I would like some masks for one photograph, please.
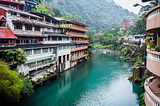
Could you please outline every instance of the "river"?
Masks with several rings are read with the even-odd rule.
[[[61,74],[62,77],[49,83],[49,84],[41,87],[35,90],[35,93],[27,99],[23,100],[19,103],[18,102],[17,106],[139,106],[139,95],[145,91],[137,84],[128,81],[128,76],[132,75],[133,69],[133,64],[131,63],[123,62],[119,56],[115,54],[105,54],[101,52],[95,52],[94,50],[94,57],[90,59],[86,62],[82,63],[75,67]]]

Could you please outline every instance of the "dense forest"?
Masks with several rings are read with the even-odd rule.
[[[75,20],[86,24],[89,25],[89,32],[92,34],[97,33],[100,31],[104,32],[105,30],[113,28],[118,25],[122,25],[123,19],[130,19],[128,20],[134,19],[138,19],[138,16],[132,12],[130,12],[126,9],[124,9],[120,6],[116,5],[114,1],[112,0],[45,0],[45,3],[48,2],[52,3],[52,6],[59,9],[61,11],[61,15],[62,17],[66,16],[66,13],[70,13],[73,19]]]

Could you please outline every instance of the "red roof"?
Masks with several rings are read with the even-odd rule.
[[[12,31],[7,28],[0,28],[0,38],[5,38],[10,39],[8,38],[16,39],[17,38]]]
[[[28,34],[16,34],[14,35],[26,36],[39,37],[47,37],[43,35],[38,35]]]

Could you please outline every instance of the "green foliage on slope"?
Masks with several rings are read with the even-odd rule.
[[[71,14],[73,20],[78,21],[86,24],[89,25],[89,32],[92,34],[100,32],[98,31],[103,31],[103,32],[108,29],[110,29],[117,25],[122,25],[123,19],[129,19],[129,20],[133,19],[137,19],[139,17],[133,13],[129,12],[127,9],[123,9],[122,7],[116,5],[113,1],[114,0],[46,0],[47,2],[51,2],[55,4],[55,6],[61,11],[63,18],[66,14],[66,12]]]

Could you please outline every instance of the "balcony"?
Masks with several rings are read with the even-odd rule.
[[[159,72],[160,66],[160,52],[147,50],[147,69],[151,72],[157,75],[158,76],[160,76],[160,70]]]
[[[145,102],[146,106],[160,106],[160,88],[156,86],[158,86],[159,83],[160,85],[160,81],[159,77],[155,78],[157,77],[153,76],[147,79],[146,80],[144,85],[145,91]]]
[[[90,41],[88,40],[71,40],[72,43],[88,43]]]
[[[47,26],[56,27],[60,27],[58,26],[60,25],[51,23],[38,20],[34,19],[26,18],[27,17],[14,16],[12,15],[8,17],[11,19],[12,19],[12,21],[16,22],[20,22],[30,24],[43,26]]]
[[[72,61],[75,61],[88,56],[88,53],[77,57],[72,58],[71,62]]]
[[[77,51],[81,50],[88,49],[88,46],[85,46],[81,47],[71,48],[71,52]]]
[[[159,27],[160,29],[160,5],[158,5],[154,7],[145,14],[146,24],[146,31],[149,32],[154,32],[152,33],[156,32],[154,33],[160,32]]]
[[[16,43],[0,43],[0,47],[11,47],[16,46]]]
[[[87,32],[88,32],[88,29],[85,28],[80,26],[74,25],[72,23],[72,27],[69,27],[69,29],[73,29],[82,31]]]
[[[88,35],[86,34],[77,33],[71,32],[66,32],[67,35],[70,35],[76,37],[88,37]]]
[[[0,1],[12,3],[25,5],[25,1],[20,1],[16,0],[18,1],[14,0],[0,0]]]
[[[38,64],[33,65],[25,69],[24,74],[25,75],[27,75],[29,72],[30,71],[36,70],[40,68],[46,67],[47,66],[51,66],[49,65],[54,64],[56,63],[56,59],[52,60],[51,60],[47,62],[45,62]],[[54,66],[55,66],[56,65],[54,65]]]
[[[27,30],[18,29],[14,29],[13,32],[15,34],[26,34],[30,35],[28,34],[35,35],[41,35],[43,34],[39,31],[35,31]]]

